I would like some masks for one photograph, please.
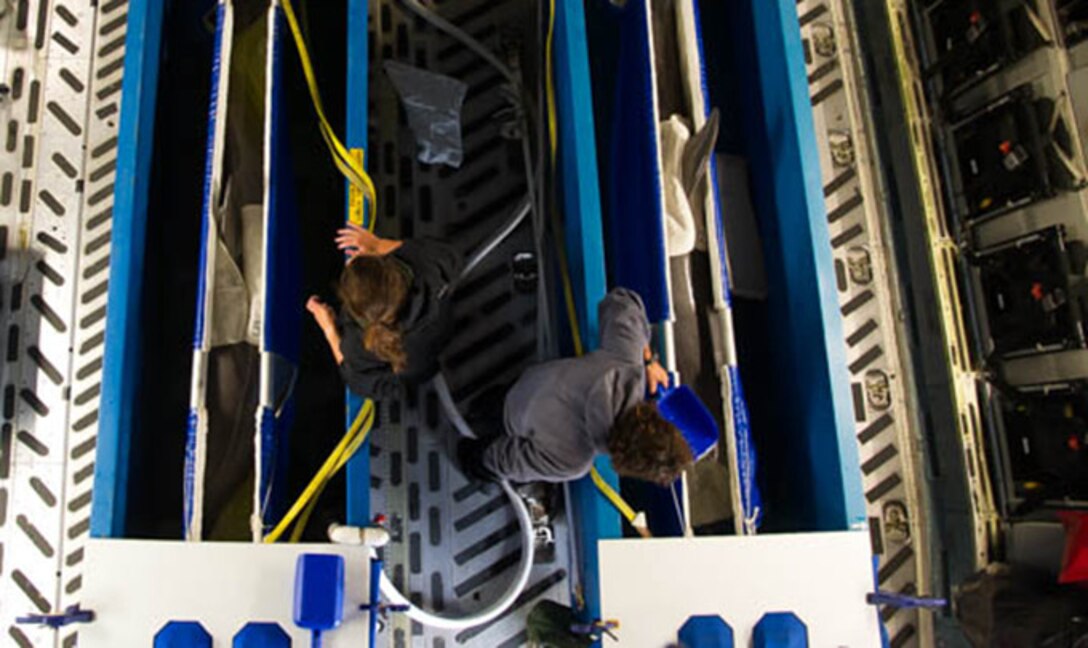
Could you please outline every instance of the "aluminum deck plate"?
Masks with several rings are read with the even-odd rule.
[[[0,628],[5,646],[74,646],[78,628],[70,626],[59,631],[13,624],[15,616],[61,610],[80,601],[83,546],[88,534],[102,358],[121,81],[127,18],[127,0],[104,0],[94,3],[71,0],[21,0],[0,3],[0,82],[7,87],[0,95],[3,148],[0,152],[0,305],[4,321],[3,408],[0,429]]]
[[[800,0],[797,5],[822,172],[840,307],[843,318],[857,436],[873,552],[879,559],[878,578],[880,589],[908,594],[930,594],[925,503],[919,432],[910,403],[910,362],[899,342],[903,339],[900,290],[894,263],[875,142],[872,138],[861,60],[855,41],[850,0]],[[886,607],[880,612],[893,648],[932,644],[931,618],[914,610]]]
[[[446,239],[467,253],[498,229],[527,194],[520,140],[503,137],[510,124],[499,115],[509,107],[499,73],[461,44],[406,13],[399,2],[371,3],[370,149],[368,165],[379,191],[378,229],[384,234]],[[385,550],[386,570],[407,595],[427,608],[449,614],[477,609],[498,597],[511,581],[520,550],[515,519],[503,493],[469,484],[453,462],[456,434],[444,417],[434,390],[427,386],[382,403],[380,426],[372,438],[372,512],[389,514],[395,541]],[[461,285],[454,297],[455,335],[442,362],[454,397],[464,412],[492,385],[512,382],[538,355],[536,295],[515,290],[510,268],[513,255],[535,249],[529,219]],[[421,164],[397,94],[382,70],[383,60],[395,60],[459,79],[469,85],[461,117],[465,161],[459,169]],[[530,583],[511,611],[492,624],[462,632],[438,631],[395,616],[383,633],[392,634],[391,646],[453,647],[464,646],[510,647],[526,643],[525,619],[533,604],[545,598],[569,603],[567,529],[559,512],[550,549],[539,552]],[[537,3],[452,0],[440,4],[440,13],[507,61],[536,66]]]

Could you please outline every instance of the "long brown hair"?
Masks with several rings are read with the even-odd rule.
[[[662,417],[654,403],[644,402],[629,408],[621,414],[610,430],[607,445],[615,469],[621,475],[640,479],[663,485],[671,485],[685,468],[694,462],[690,448],[678,429]]]
[[[407,296],[409,281],[398,260],[390,256],[356,256],[345,266],[340,276],[338,294],[344,309],[363,329],[363,342],[365,349],[392,366],[395,373],[403,372],[407,364],[407,356],[403,348],[403,335],[398,323],[398,316]]]

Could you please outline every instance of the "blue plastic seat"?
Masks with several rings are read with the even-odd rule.
[[[232,648],[291,648],[291,641],[289,635],[277,623],[259,622],[247,623],[233,638]]]
[[[153,644],[154,648],[212,648],[212,637],[198,621],[170,621],[155,635]]]
[[[777,612],[765,614],[755,628],[753,639],[753,648],[807,648],[808,644],[807,628],[801,620],[791,612]]]
[[[683,648],[733,648],[734,644],[733,629],[719,616],[715,615],[691,616],[681,628],[678,634],[678,639]]]

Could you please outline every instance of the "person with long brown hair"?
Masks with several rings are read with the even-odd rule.
[[[429,239],[394,240],[381,238],[361,227],[349,225],[337,232],[336,244],[348,257],[337,286],[337,295],[341,304],[340,314],[316,296],[309,297],[307,308],[323,332],[348,387],[362,397],[379,397],[395,382],[418,384],[433,377],[439,369],[438,358],[452,333],[449,292],[463,265],[463,257],[449,245]]]

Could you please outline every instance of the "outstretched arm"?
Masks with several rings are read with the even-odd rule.
[[[609,292],[598,306],[600,326],[600,347],[629,363],[640,363],[645,361],[651,336],[650,327],[642,300],[633,290],[617,288]]]
[[[345,360],[341,351],[341,336],[336,324],[336,315],[332,307],[324,303],[316,296],[311,296],[306,305],[307,310],[311,313],[315,321],[324,334],[327,342],[338,365],[342,365]]]
[[[382,239],[363,227],[350,223],[338,231],[335,241],[339,249],[348,255],[348,259],[358,256],[384,256],[400,248],[403,242],[395,239]]]

